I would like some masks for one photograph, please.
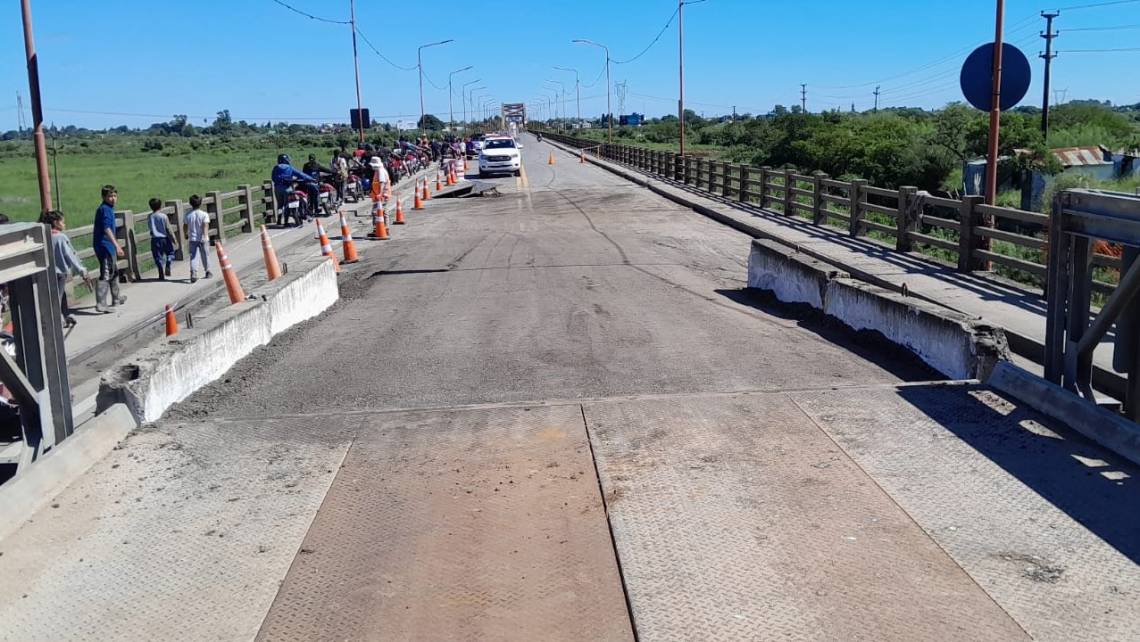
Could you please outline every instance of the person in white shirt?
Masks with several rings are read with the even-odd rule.
[[[189,198],[189,203],[192,209],[187,214],[185,220],[187,242],[190,248],[189,260],[190,268],[190,280],[192,284],[197,281],[196,258],[200,254],[205,278],[210,278],[212,274],[209,269],[208,264],[209,222],[209,214],[201,209],[201,197],[195,194]]]

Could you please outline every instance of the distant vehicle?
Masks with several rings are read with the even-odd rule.
[[[521,174],[521,153],[519,147],[513,138],[506,136],[486,137],[479,156],[479,176],[483,177],[496,173],[512,173],[517,176]]]

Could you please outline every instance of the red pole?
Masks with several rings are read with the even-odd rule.
[[[43,119],[38,72],[38,60],[35,48],[33,33],[30,0],[22,0],[23,25],[29,82],[30,98],[33,119],[34,133],[34,142],[41,206],[43,213],[53,209],[50,184],[50,176],[48,171],[46,142],[42,124]]]
[[[988,147],[987,176],[985,198],[987,204],[993,205],[996,201],[998,174],[997,170],[1000,126],[1000,110],[1004,8],[1004,0],[996,0],[996,18],[994,48],[993,67],[992,102],[990,114],[990,123]]]
[[[685,135],[684,112],[684,51],[683,28],[683,0],[678,0],[678,28],[679,50],[679,96],[678,107],[679,129],[680,134],[679,141],[679,152],[682,157],[685,153]]]

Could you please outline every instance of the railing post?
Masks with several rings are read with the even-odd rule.
[[[242,229],[242,233],[252,233],[256,227],[255,223],[254,202],[252,189],[250,185],[239,185],[237,188],[243,192],[239,197],[239,202],[244,206],[241,213],[244,223]]]
[[[223,200],[219,191],[207,192],[206,206],[207,212],[210,216],[210,223],[209,227],[214,231],[212,235],[216,240],[225,241],[224,226],[222,211]]]
[[[687,155],[683,157],[683,182],[687,185],[692,183],[692,178],[693,160],[692,156]]]
[[[122,214],[122,225],[117,231],[117,235],[123,242],[123,247],[127,266],[126,271],[127,278],[136,282],[141,280],[141,271],[139,266],[137,241],[135,235],[135,216],[132,210],[124,210]]]
[[[863,218],[863,213],[861,209],[861,205],[863,193],[863,188],[868,182],[864,179],[852,179],[849,193],[849,236],[856,237],[864,233]]]
[[[770,197],[769,180],[769,175],[772,168],[766,165],[760,167],[760,188],[758,197],[760,209],[766,209]]]
[[[910,252],[913,248],[913,242],[909,235],[910,232],[916,229],[919,221],[919,214],[914,211],[919,206],[916,200],[917,187],[911,186],[899,186],[898,191],[898,200],[896,226],[896,250],[900,252]]]
[[[164,209],[169,209],[173,210],[169,214],[170,224],[169,229],[176,242],[175,258],[180,261],[185,259],[183,248],[185,236],[183,226],[185,207],[181,200],[173,200],[164,202]]]
[[[821,171],[815,171],[813,174],[813,198],[812,219],[814,224],[818,225],[822,225],[826,222],[825,203],[823,199],[824,189],[823,181],[828,178],[827,174]]]
[[[979,243],[984,237],[974,234],[974,227],[980,223],[980,213],[976,210],[977,206],[984,203],[984,196],[963,196],[959,208],[959,220],[960,224],[959,241],[958,270],[962,272],[968,272],[984,269],[984,261],[979,261],[973,251],[978,248]]]
[[[730,175],[733,167],[731,163],[723,162],[722,165],[722,195],[726,198],[730,198],[732,191]]]
[[[795,170],[791,168],[785,167],[784,172],[784,215],[789,216],[794,216],[795,212],[795,196],[792,190],[795,186],[796,182],[793,177]]]
[[[745,203],[749,203],[749,193],[750,185],[749,180],[750,170],[750,166],[746,164],[741,164],[740,167],[738,197],[738,201]]]

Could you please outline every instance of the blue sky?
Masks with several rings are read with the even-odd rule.
[[[47,121],[88,126],[145,125],[184,112],[196,123],[227,107],[238,120],[344,121],[355,100],[349,27],[312,21],[268,0],[141,1],[32,0]],[[800,83],[808,83],[808,110],[870,108],[875,84],[882,86],[881,105],[935,107],[960,98],[956,74],[967,52],[993,36],[993,0],[883,0],[791,2],[760,0],[708,0],[685,8],[687,106],[706,114],[769,111],[774,104],[798,103]],[[447,72],[469,65],[476,69],[455,76],[455,117],[460,118],[459,83],[481,78],[486,99],[538,102],[548,78],[566,83],[569,115],[574,115],[573,74],[551,69],[558,65],[580,70],[583,115],[598,115],[605,109],[604,57],[600,49],[570,43],[576,37],[608,44],[614,60],[630,59],[650,43],[676,8],[675,0],[486,1],[471,3],[399,3],[357,0],[359,30],[397,66],[414,66],[418,44],[454,37],[455,43],[425,50],[424,63],[429,79],[444,90],[425,84],[426,110],[447,119]],[[1110,99],[1118,103],[1140,102],[1140,50],[1111,53],[1064,53],[1055,61],[1053,87],[1073,98]],[[612,67],[613,81],[627,83],[625,110],[658,115],[675,111],[677,40],[675,24],[637,61]],[[1140,31],[1140,1],[1064,11],[1056,23],[1058,50],[1135,47]],[[395,69],[361,43],[364,104],[383,120],[416,120],[419,109],[416,72]],[[16,91],[28,96],[18,2],[7,2],[0,28],[0,130],[16,128]],[[1065,0],[1050,6],[1038,0],[1007,0],[1006,35],[1030,57],[1035,78],[1024,104],[1041,104],[1041,10],[1110,0]],[[302,11],[333,19],[348,18],[348,0],[285,0]],[[1129,30],[1078,31],[1123,25]]]

